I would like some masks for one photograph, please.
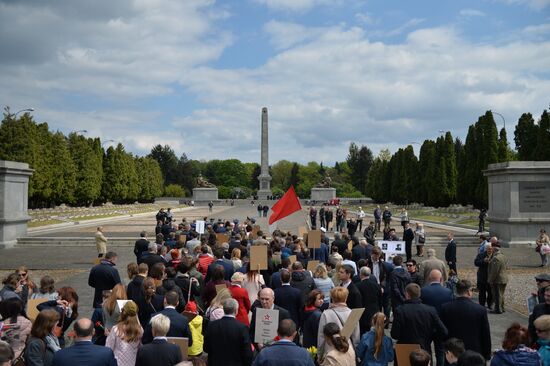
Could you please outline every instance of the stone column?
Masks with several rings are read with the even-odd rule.
[[[267,199],[267,197],[272,195],[270,187],[271,177],[269,173],[268,146],[268,111],[266,107],[262,108],[261,125],[261,172],[258,177],[259,183],[258,199]]]
[[[541,228],[550,229],[550,161],[512,161],[489,165],[487,170],[483,172],[488,180],[488,193],[489,203],[488,220],[490,224],[490,234],[498,237],[502,242],[504,246],[512,246],[534,244]]]
[[[0,160],[0,248],[9,248],[15,245],[18,237],[27,235],[27,223],[31,219],[27,212],[28,208],[28,183],[33,171],[28,164],[16,162]]]

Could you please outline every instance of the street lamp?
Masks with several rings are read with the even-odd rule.
[[[492,114],[495,114],[501,117],[503,121],[503,126],[506,131],[506,124],[505,119],[503,115],[497,112],[495,112],[491,110],[490,110]]]
[[[76,134],[81,133],[87,133],[88,131],[84,129],[85,130],[80,130],[74,131],[72,132]]]
[[[14,114],[14,119],[16,119],[18,114],[22,112],[33,112],[34,110],[34,108],[25,108],[27,109],[23,109],[18,111]]]

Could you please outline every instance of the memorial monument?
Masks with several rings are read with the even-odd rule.
[[[215,185],[209,182],[204,178],[200,175],[199,175],[196,182],[196,186],[193,190],[193,200],[196,205],[206,204],[212,201],[218,201],[218,190]]]
[[[33,171],[27,163],[24,163],[0,160],[0,248],[9,248],[15,245],[18,237],[27,235],[27,223],[31,219],[28,213],[28,187],[29,179]]]
[[[511,161],[494,164],[490,164],[483,173],[488,179],[488,194],[489,204],[488,219],[490,223],[490,234],[498,237],[504,246],[511,246],[533,244],[541,228],[550,229],[550,161]]]
[[[258,199],[263,200],[267,199],[272,193],[270,186],[272,178],[269,173],[268,150],[268,111],[266,107],[262,108],[261,121],[261,171],[258,177],[259,182]]]
[[[332,181],[329,173],[327,172],[324,177],[316,186],[311,189],[311,200],[321,202],[329,201],[336,198],[336,189],[331,187]]]

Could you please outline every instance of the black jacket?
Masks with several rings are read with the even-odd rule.
[[[318,335],[318,331],[320,318],[322,313],[319,309],[317,309],[310,311],[303,311],[302,315],[303,323],[302,327],[303,339],[302,345],[304,348],[308,348],[312,346],[317,347]]]
[[[99,264],[93,267],[90,272],[88,280],[88,285],[96,290],[94,292],[93,308],[101,307],[102,303],[102,292],[105,290],[111,290],[116,284],[121,283],[120,277],[118,272],[113,263],[107,260],[102,260]]]
[[[247,366],[251,364],[252,360],[251,340],[250,340],[248,328],[243,324],[232,317],[224,317],[220,319],[209,323],[204,340],[204,350],[208,355],[208,366]]]
[[[404,229],[403,237],[403,241],[410,243],[414,240],[415,236],[414,231],[411,229],[413,228],[409,228],[405,230]]]
[[[291,275],[291,286],[301,291],[303,304],[305,302],[308,294],[312,290],[316,288],[314,280],[308,271],[294,271]]]
[[[140,275],[136,275],[128,285],[126,290],[127,292],[127,296],[128,300],[133,300],[137,305],[140,301],[144,296],[143,281],[146,278]]]
[[[348,286],[347,288],[349,292],[348,297],[346,302],[347,306],[351,309],[359,308],[362,307],[362,298],[361,294],[356,286],[352,281]]]
[[[410,275],[405,269],[401,268],[395,268],[390,275],[390,279],[391,299],[393,307],[396,307],[403,304],[405,301],[405,288],[411,281]]]
[[[142,239],[138,239],[135,243],[134,250],[138,264],[141,263],[140,260],[141,256],[143,253],[148,251],[148,247],[149,241],[144,238],[140,238]]]
[[[363,334],[371,328],[371,324],[372,316],[381,309],[382,297],[381,287],[373,277],[368,279],[364,279],[357,283],[356,286],[361,296],[362,303],[362,307],[366,308],[361,317],[360,322],[360,333]]]
[[[189,322],[187,318],[179,313],[174,309],[170,308],[166,308],[158,313],[164,315],[170,319],[170,327],[166,337],[183,337],[188,338],[188,345],[191,346],[193,342],[191,332],[189,326]],[[150,326],[149,322],[145,328],[144,333],[142,339],[142,343],[145,344],[152,342],[153,340],[151,325]]]
[[[478,267],[477,274],[477,284],[487,284],[488,274],[488,265],[489,263],[484,261],[484,259],[488,256],[487,252],[478,253],[474,261],[475,266]]]
[[[151,365],[160,366],[173,366],[182,361],[182,357],[180,349],[177,345],[171,344],[164,340],[154,340],[152,343],[141,346],[138,350],[136,360],[136,366],[147,366]]]
[[[300,290],[289,285],[284,285],[274,290],[275,296],[275,304],[289,311],[291,318],[296,324],[299,327],[301,324],[301,314],[304,304],[301,291]]]
[[[398,344],[420,344],[421,348],[431,353],[431,342],[435,339],[443,340],[447,335],[447,329],[438,316],[435,308],[421,303],[419,299],[413,300],[406,300],[404,304],[396,309],[394,316],[391,332],[391,337],[397,340]]]
[[[457,248],[456,243],[453,238],[448,244],[445,250],[445,258],[446,262],[451,263],[455,263],[457,262],[456,253]]]
[[[487,360],[491,358],[491,334],[486,308],[465,297],[458,297],[456,300],[442,305],[440,317],[442,321],[448,329],[448,338],[453,337],[464,340],[465,349],[475,351],[481,354]]]

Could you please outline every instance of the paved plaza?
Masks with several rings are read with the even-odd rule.
[[[114,246],[109,244],[107,249],[117,252],[119,256],[118,268],[122,278],[127,284],[128,280],[125,269],[128,263],[135,261],[132,243],[143,229],[151,233],[150,238],[154,238],[155,214],[151,213],[129,218],[108,219],[59,229],[41,228],[32,231],[31,236],[50,238],[66,238],[65,245],[52,245],[45,241],[43,245],[22,245],[0,251],[0,271],[4,272],[20,265],[27,265],[32,271],[57,270],[66,272],[57,286],[72,286],[77,290],[80,297],[79,312],[82,316],[91,316],[93,291],[87,284],[88,274],[93,262],[97,255],[95,245],[70,245],[71,240],[77,242],[79,238],[92,238],[98,225],[104,226],[105,236],[112,238],[128,238],[127,244]],[[174,214],[174,220],[179,223],[184,216],[188,220],[198,219],[206,216],[218,219],[237,219],[241,221],[249,217],[255,217],[264,231],[268,229],[267,218],[257,218],[256,204],[244,206],[216,206],[210,215],[207,207],[191,207],[177,210]],[[503,251],[509,258],[512,277],[522,278],[520,286],[526,294],[535,289],[534,274],[539,272],[536,266],[540,262],[534,250],[527,248],[504,248]],[[509,308],[503,315],[489,315],[491,324],[493,348],[499,346],[506,328],[515,320],[526,325],[527,317]],[[460,276],[470,278],[475,272],[473,262],[477,248],[472,246],[461,247],[458,242],[458,264]],[[279,229],[297,232],[299,226],[305,226],[307,214],[305,209],[284,219],[279,225]],[[448,228],[432,228],[428,226],[426,231],[432,235],[443,235]],[[444,247],[436,246],[438,258],[443,258]],[[464,234],[463,229],[456,228],[455,232]],[[524,296],[511,292],[511,296]],[[39,277],[33,276],[34,281],[39,281]],[[399,223],[394,226],[399,229]],[[415,258],[419,261],[425,258]]]

